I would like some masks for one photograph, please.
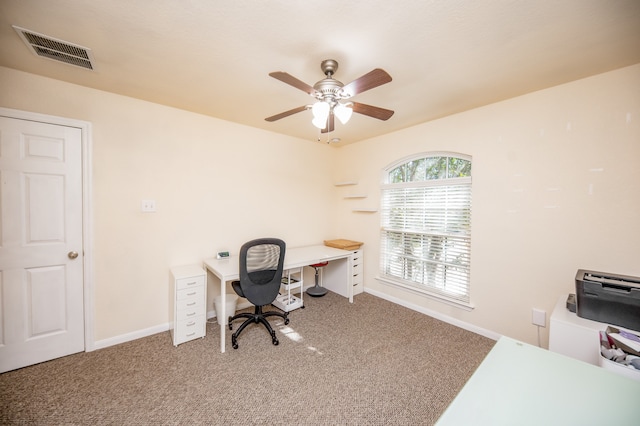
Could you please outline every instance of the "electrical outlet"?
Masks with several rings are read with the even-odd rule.
[[[537,326],[546,327],[546,313],[544,310],[533,308],[532,311],[532,323]]]
[[[142,200],[141,203],[141,211],[144,212],[156,212],[156,205],[155,200]]]

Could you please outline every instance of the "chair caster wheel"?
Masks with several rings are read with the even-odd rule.
[[[284,324],[287,325],[288,325],[290,321],[289,320],[287,317],[284,321]]]
[[[231,321],[230,323],[229,321],[228,326],[229,330],[233,330],[232,325]]]
[[[279,345],[279,342],[277,338],[276,338],[272,339],[273,346],[274,345]]]
[[[237,339],[235,335],[232,335],[232,345],[233,349],[237,349],[238,347]]]

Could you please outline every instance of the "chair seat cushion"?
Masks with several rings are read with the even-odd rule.
[[[240,281],[233,281],[232,283],[232,287],[235,292],[241,297],[245,297],[243,292],[241,288]]]
[[[308,265],[315,268],[318,267],[323,267],[327,265],[328,263],[328,261],[324,261],[326,262],[322,262],[310,265]]]

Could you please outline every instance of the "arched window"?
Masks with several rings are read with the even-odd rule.
[[[430,295],[465,305],[469,304],[471,229],[471,157],[452,153],[430,153],[409,157],[393,164],[384,170],[381,203],[381,279],[402,286],[407,286]]]

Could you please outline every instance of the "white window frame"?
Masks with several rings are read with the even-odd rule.
[[[425,152],[403,158],[387,166],[382,172],[380,211],[381,223],[379,280],[384,283],[410,290],[442,302],[468,310],[473,309],[470,299],[471,287],[471,232],[472,176],[433,179],[396,183],[390,183],[390,172],[404,164],[426,158],[449,157],[472,162],[472,156],[451,152]],[[391,215],[392,208],[406,210],[409,205],[408,201],[416,201],[425,206],[425,210],[415,209],[406,216]],[[433,200],[451,207],[440,214],[426,214],[426,209],[434,207]],[[457,215],[455,221],[449,221],[447,212],[466,212]],[[402,204],[390,202],[391,195]],[[436,225],[431,224],[435,217]]]

